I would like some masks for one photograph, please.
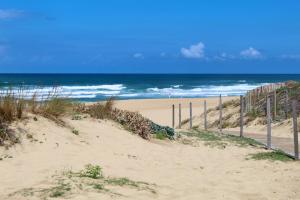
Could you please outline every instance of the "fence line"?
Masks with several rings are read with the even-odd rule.
[[[267,133],[265,137],[266,139],[266,144],[263,140],[263,135],[259,134],[251,133],[247,133],[247,135],[250,135],[252,139],[259,141],[261,143],[265,144],[268,149],[275,149],[276,146],[289,155],[293,156],[297,160],[299,160],[299,147],[298,134],[297,119],[298,113],[297,106],[297,101],[293,100],[291,105],[292,109],[293,129],[293,140],[294,144],[290,144],[290,142],[286,138],[272,137],[272,110],[273,110],[275,114],[273,116],[275,119],[276,115],[275,110],[277,111],[277,102],[274,107],[271,107],[271,98],[268,96],[266,96],[265,101],[266,109]],[[241,95],[240,98],[240,120],[239,127],[240,125],[239,137],[245,137],[244,126],[244,116],[247,109],[247,100],[248,102],[248,112],[250,112],[249,107],[249,102],[251,101],[250,97],[245,96]],[[222,101],[222,97],[220,94],[219,99],[219,103],[218,107],[219,111],[219,119],[218,128],[220,133],[224,133],[222,129],[223,111]],[[207,111],[207,102],[208,101],[204,100],[203,104],[204,130],[208,130]],[[285,99],[285,103],[284,110],[286,120],[288,117],[289,110],[288,98],[288,94],[286,91]],[[189,104],[189,128],[191,129],[193,124],[192,101]],[[173,103],[172,108],[172,126],[175,127],[175,106]],[[268,92],[272,89],[279,87],[281,85],[275,85],[272,87],[267,87],[265,88],[261,87],[260,91],[268,91]],[[182,125],[181,116],[181,102],[179,105],[179,129]],[[275,143],[279,141],[279,146],[271,144],[275,142]],[[290,153],[290,149],[293,149],[294,153]],[[275,97],[277,95],[274,93]]]

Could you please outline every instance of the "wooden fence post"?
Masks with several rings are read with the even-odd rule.
[[[192,103],[191,101],[189,105],[190,107],[190,129],[192,129]]]
[[[175,106],[173,103],[172,108],[172,128],[176,127],[175,126]]]
[[[292,111],[293,117],[293,124],[294,140],[294,151],[295,159],[298,160],[299,160],[299,150],[298,135],[297,118],[297,101],[295,100],[294,99],[292,103],[292,107],[293,113]]]
[[[181,127],[181,104],[179,104],[179,130]]]
[[[219,128],[221,134],[222,132],[222,97],[220,94],[219,99]]]
[[[271,115],[271,110],[270,99],[268,96],[267,101],[267,145],[268,149],[271,149],[271,120],[272,122]]]
[[[240,137],[243,137],[243,124],[244,126],[243,118],[244,110],[243,97],[244,96],[240,95]]]
[[[277,95],[276,97],[277,93],[276,95],[276,88],[274,91],[274,120],[276,118],[277,114]]]
[[[243,102],[244,112],[245,114],[246,108],[246,99],[247,98],[243,97]]]
[[[285,90],[285,118],[288,119],[288,100],[289,102],[288,94],[288,90]]]
[[[252,110],[252,99],[251,94],[252,96],[252,91],[250,91],[249,96],[249,112],[253,111]]]
[[[205,99],[204,101],[204,126],[205,132],[207,129],[207,104]]]

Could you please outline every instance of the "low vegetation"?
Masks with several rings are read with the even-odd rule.
[[[90,105],[77,105],[74,110],[81,113],[88,114],[93,118],[102,119],[109,119],[114,121],[120,124],[127,130],[131,132],[140,136],[145,139],[150,139],[152,135],[160,134],[163,132],[168,138],[172,139],[175,133],[173,129],[168,127],[158,125],[136,112],[132,112],[118,109],[113,107],[114,103],[114,98],[110,98],[106,101]]]
[[[231,135],[229,135],[217,133],[206,131],[202,131],[194,129],[189,131],[181,132],[182,135],[184,135],[188,137],[192,137],[204,142],[205,145],[212,147],[226,148],[227,145],[230,144],[241,147],[253,146],[258,147],[262,147],[262,144],[252,139],[248,138]]]
[[[57,90],[53,89],[53,93],[50,92],[48,96],[42,101],[37,101],[37,96],[35,93],[30,99],[26,98],[22,89],[22,88],[16,92],[10,89],[2,90],[0,93],[0,145],[11,145],[19,141],[12,131],[9,128],[9,126],[13,121],[20,120],[24,117],[24,112],[30,112],[34,114],[40,115],[50,119],[60,124],[64,125],[63,121],[60,118],[71,108],[72,104],[67,98],[60,98],[56,92]],[[37,121],[36,116],[33,120]]]
[[[163,140],[167,139],[168,137],[166,133],[162,131],[160,131],[156,133],[155,136],[156,139]]]
[[[100,166],[88,164],[84,169],[78,172],[68,171],[58,175],[55,175],[55,180],[52,187],[44,188],[28,188],[18,191],[9,195],[11,197],[19,195],[28,197],[33,196],[42,199],[63,197],[66,198],[70,198],[70,195],[75,193],[79,191],[82,192],[87,191],[87,192],[91,191],[99,193],[105,193],[111,196],[121,196],[123,195],[114,191],[119,189],[115,187],[125,187],[129,189],[149,191],[151,194],[155,194],[156,192],[154,188],[155,185],[144,182],[131,180],[125,177],[120,178],[114,177],[105,177]]]
[[[283,152],[278,150],[274,150],[276,151],[266,152],[262,152],[254,154],[250,154],[248,158],[249,159],[258,160],[262,160],[279,161],[285,162],[288,161],[292,161],[293,159],[289,156]]]
[[[88,105],[83,104],[85,103],[75,103],[66,97],[61,97],[56,87],[44,98],[39,97],[38,93],[34,93],[30,99],[22,92],[22,88],[15,93],[11,90],[5,90],[1,92],[0,97],[0,145],[6,145],[7,142],[11,145],[19,141],[11,130],[9,132],[9,126],[12,122],[23,118],[24,113],[28,112],[45,117],[55,122],[59,125],[70,128],[73,134],[78,135],[79,131],[70,127],[64,122],[63,117],[67,115],[72,116],[72,120],[82,120],[81,114],[88,115],[94,118],[101,119],[109,119],[121,124],[126,129],[140,136],[145,139],[150,139],[152,135],[158,133],[158,138],[162,137],[161,133],[164,133],[168,138],[172,139],[174,135],[174,130],[168,127],[160,126],[154,123],[140,114],[139,113],[126,111],[114,108],[114,98],[110,98],[106,101]],[[32,118],[37,122],[37,117],[35,116]]]

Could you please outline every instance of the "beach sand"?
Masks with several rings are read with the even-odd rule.
[[[40,116],[37,121],[33,120],[33,116],[29,115],[27,120],[13,124],[13,128],[22,135],[21,142],[8,150],[0,147],[0,156],[7,155],[12,157],[0,160],[0,199],[31,200],[40,198],[30,194],[25,197],[20,193],[26,188],[45,188],[53,186],[53,175],[69,169],[76,171],[83,169],[84,165],[89,163],[102,166],[105,176],[116,177],[127,177],[136,181],[144,181],[152,185],[157,193],[125,187],[115,189],[121,196],[87,190],[80,190],[72,193],[68,197],[63,196],[55,199],[144,199],[163,199],[167,200],[180,199],[214,199],[249,200],[300,199],[300,162],[279,162],[247,160],[247,156],[252,153],[260,152],[266,150],[249,147],[239,147],[230,145],[223,149],[207,146],[200,141],[193,145],[183,144],[179,141],[155,140],[148,141],[130,133],[117,124],[106,120],[96,120],[88,117],[80,120],[71,120],[70,116],[64,119],[69,126],[79,131],[79,135],[74,135],[69,128],[59,126],[53,122]],[[163,100],[139,100],[117,101],[117,107],[139,112],[158,123],[169,125],[171,118],[171,105],[181,102],[183,106],[183,119],[188,116],[188,103],[191,101],[200,107],[193,110],[200,113],[203,99],[165,99]],[[213,107],[218,102],[218,98],[209,98],[208,107]],[[35,140],[26,138],[27,133],[31,134]]]
[[[136,100],[124,100],[116,101],[116,107],[127,110],[137,112],[159,124],[168,126],[172,126],[172,105],[175,104],[175,128],[178,128],[179,122],[178,112],[179,103],[181,103],[182,109],[182,121],[189,120],[189,103],[192,102],[193,126],[199,126],[200,129],[204,129],[204,119],[203,114],[204,108],[203,104],[205,99],[207,102],[207,109],[216,108],[219,104],[219,97],[213,97],[211,98],[195,98],[173,99],[158,99]],[[293,139],[292,120],[288,119],[280,123],[272,123],[272,136],[284,138]],[[249,133],[253,133],[263,135],[267,134],[267,125],[254,124],[256,125],[244,125],[244,132]],[[214,112],[208,113],[207,119],[208,121],[208,125],[219,119],[219,110]],[[239,97],[222,97],[222,102],[239,99]],[[239,127],[234,128],[226,128],[223,130],[228,131],[239,132]],[[224,119],[231,109],[225,108],[223,111],[223,117]],[[182,127],[184,129],[189,129],[189,123],[185,123]],[[239,113],[239,106],[234,109]],[[217,130],[216,126],[213,130]]]
[[[205,99],[207,102],[207,108],[215,108],[219,103],[219,98],[213,97],[211,98],[185,98],[179,99],[181,98],[175,99],[156,99],[134,100],[124,100],[116,101],[116,107],[122,109],[141,113],[144,116],[150,119],[159,124],[168,126],[172,126],[172,105],[175,104],[175,126],[178,126],[178,112],[179,104],[181,104],[182,110],[182,120],[189,119],[189,103],[192,103],[193,112],[193,116],[202,114],[204,109],[203,105]],[[238,97],[222,97],[223,101],[226,101],[234,99]],[[197,125],[197,123],[194,124]]]

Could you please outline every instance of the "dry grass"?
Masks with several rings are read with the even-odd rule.
[[[52,119],[58,119],[68,112],[72,108],[72,104],[71,101],[65,98],[60,98],[56,97],[49,100],[45,101],[41,103],[40,104],[37,109],[37,113],[38,113],[47,118]]]
[[[26,105],[24,97],[23,89],[21,88],[17,90],[16,94],[12,89],[8,89],[0,91],[0,121],[3,123],[11,122],[17,119],[21,119],[23,115]]]
[[[92,117],[99,119],[110,119],[112,116],[112,111],[114,103],[114,99],[115,98],[111,97],[104,103],[97,103],[92,105],[88,107],[87,111],[91,116]]]
[[[3,145],[5,141],[14,142],[17,140],[13,133],[9,131],[9,126],[13,121],[17,120],[22,119],[25,112],[30,112],[41,115],[54,121],[63,124],[60,118],[71,108],[72,104],[68,99],[64,98],[59,98],[56,92],[55,88],[52,93],[49,93],[48,97],[43,101],[38,101],[36,92],[30,99],[26,99],[22,87],[15,92],[13,90],[9,89],[2,90],[0,93],[0,145]]]

